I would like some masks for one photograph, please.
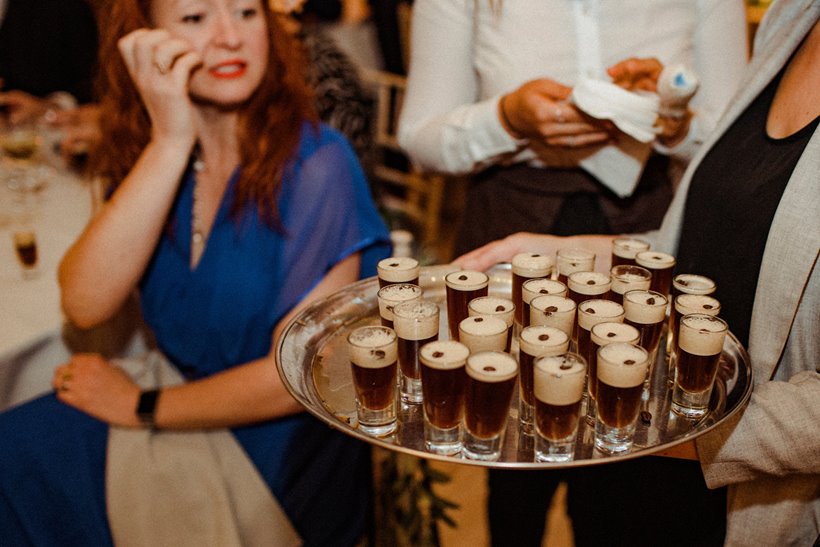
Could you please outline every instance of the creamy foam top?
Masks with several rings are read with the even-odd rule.
[[[630,321],[646,325],[660,322],[665,319],[667,306],[667,299],[659,293],[653,291],[641,290],[629,291],[624,296],[624,303],[625,317]]]
[[[398,336],[406,340],[421,340],[430,338],[438,333],[439,327],[439,308],[436,303],[424,301],[411,301],[396,305],[393,312],[394,329]]]
[[[554,266],[554,260],[552,256],[544,255],[536,253],[520,253],[515,255],[512,260],[512,272],[520,276],[532,278],[535,277],[544,277],[548,275]]]
[[[663,269],[671,267],[675,265],[676,261],[675,257],[666,253],[655,251],[641,251],[635,257],[636,263],[641,266],[651,269]]]
[[[548,326],[528,326],[521,330],[519,341],[519,349],[531,356],[538,357],[555,353],[563,353],[567,351],[569,343],[569,337],[565,332],[557,328]]]
[[[398,303],[421,299],[423,293],[421,287],[411,284],[395,284],[388,285],[379,290],[377,295],[381,317],[389,320],[393,320],[393,309]]]
[[[392,282],[399,282],[408,281],[419,276],[420,268],[418,260],[410,257],[391,257],[380,261],[377,265],[377,270],[378,276],[385,281]]]
[[[599,272],[583,271],[571,273],[568,279],[568,288],[576,293],[586,295],[597,295],[605,293],[610,290],[611,284],[610,276]]]
[[[586,364],[581,356],[571,353],[543,357],[536,359],[534,369],[534,392],[537,399],[545,403],[553,405],[568,405],[578,402],[583,395],[586,370]]]
[[[615,238],[612,243],[612,251],[615,256],[628,259],[634,259],[637,253],[643,251],[648,250],[651,245],[647,242],[639,239],[631,238]]]
[[[651,284],[651,272],[644,268],[638,266],[624,265],[619,265],[611,269],[612,290],[619,294],[623,294],[629,290],[638,289],[648,289]]]
[[[494,316],[500,318],[505,321],[508,327],[512,325],[514,321],[515,306],[511,300],[504,298],[492,296],[475,298],[471,300],[468,306],[468,312],[469,316]]]
[[[569,333],[573,327],[575,321],[576,311],[576,305],[570,298],[553,295],[543,295],[535,298],[531,301],[530,322],[533,325],[543,325],[552,326],[560,329],[565,332]]]
[[[681,294],[675,298],[675,307],[677,312],[683,315],[687,315],[693,313],[704,313],[710,315],[718,315],[720,311],[720,302],[716,299],[710,296],[705,295]]]
[[[577,271],[590,271],[594,269],[595,253],[585,249],[571,248],[567,248],[558,250],[557,257],[557,267],[559,272],[568,275]]]
[[[436,341],[423,345],[419,352],[420,360],[426,365],[432,368],[444,370],[454,369],[465,365],[467,359],[470,353],[467,346],[459,342],[450,340],[444,341]]]
[[[522,285],[522,299],[525,304],[530,304],[533,298],[542,295],[553,295],[566,296],[568,288],[565,284],[557,280],[545,279],[531,279],[526,281]]]
[[[497,335],[502,333],[506,334],[508,326],[506,322],[498,317],[488,316],[471,316],[461,321],[459,325],[459,331],[469,335],[478,336],[490,336]]]
[[[359,366],[367,368],[381,368],[397,362],[397,353],[396,334],[391,328],[375,327],[362,327],[355,330],[348,336],[349,357],[352,362]]]
[[[613,322],[605,322],[594,325],[591,329],[591,339],[593,343],[599,346],[603,346],[612,343],[618,342],[637,343],[640,335],[639,331],[634,327],[628,324]]]
[[[589,330],[596,324],[609,321],[619,322],[623,320],[624,310],[622,306],[615,302],[608,300],[598,299],[584,301],[580,307],[578,313],[578,323],[580,327]]]
[[[613,387],[628,388],[642,384],[646,377],[648,366],[648,354],[644,349],[637,345],[625,343],[611,343],[600,348],[598,353],[597,370],[599,380]]]
[[[485,273],[471,270],[463,270],[448,274],[445,278],[445,282],[448,287],[463,291],[477,290],[487,286],[489,282],[489,278]]]
[[[711,279],[705,276],[693,274],[679,274],[673,278],[673,285],[679,292],[689,294],[707,295],[715,291],[716,287],[715,282]]]
[[[518,364],[514,358],[509,354],[503,352],[493,351],[486,351],[472,354],[468,357],[466,369],[468,375],[474,379],[485,382],[500,382],[515,377],[518,371]]]
[[[703,314],[685,315],[681,320],[679,332],[679,345],[681,349],[693,355],[706,356],[716,355],[722,351],[724,341],[727,330],[727,324],[719,318]]]

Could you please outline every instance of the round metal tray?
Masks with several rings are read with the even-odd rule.
[[[748,355],[731,332],[725,342],[720,366],[708,413],[698,421],[686,420],[670,411],[671,391],[668,387],[662,340],[658,360],[654,368],[649,397],[644,403],[644,411],[639,419],[633,447],[629,453],[615,456],[606,455],[594,449],[592,428],[581,418],[573,461],[558,463],[534,462],[533,437],[520,431],[518,424],[518,393],[513,395],[501,458],[494,462],[475,461],[457,456],[445,456],[426,452],[424,448],[422,405],[400,404],[397,431],[389,437],[376,438],[357,429],[355,398],[346,344],[347,333],[360,326],[379,324],[377,297],[378,283],[376,278],[369,278],[348,286],[336,293],[311,305],[294,318],[286,328],[277,348],[276,359],[278,369],[288,391],[315,416],[337,429],[374,445],[426,458],[488,467],[522,469],[559,468],[598,464],[641,456],[664,450],[705,433],[743,408],[751,395],[752,375]],[[453,268],[444,266],[422,268],[420,279],[425,299],[438,302],[441,308],[440,339],[447,339],[444,275]],[[500,264],[489,270],[491,295],[510,297],[511,288],[510,264]],[[514,341],[512,352],[517,355],[517,345]]]

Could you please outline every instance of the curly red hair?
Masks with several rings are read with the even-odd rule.
[[[258,88],[241,108],[238,135],[242,169],[235,191],[232,211],[236,216],[249,204],[255,204],[262,217],[275,225],[278,220],[276,199],[285,169],[297,150],[304,122],[319,123],[311,92],[305,80],[302,48],[280,23],[279,16],[268,11],[262,1],[262,10],[267,23],[269,44],[268,67]],[[115,184],[127,175],[150,140],[150,119],[118,49],[118,39],[139,28],[150,28],[150,0],[115,0],[101,15],[100,59],[97,91],[100,98],[102,138],[89,159],[93,173],[107,177]]]

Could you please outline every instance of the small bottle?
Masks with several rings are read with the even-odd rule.
[[[660,98],[659,113],[662,116],[681,120],[686,114],[689,102],[699,88],[699,79],[693,71],[681,64],[665,66],[660,75],[657,86],[657,92]]]

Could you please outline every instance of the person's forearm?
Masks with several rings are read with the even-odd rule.
[[[113,197],[90,223],[62,260],[59,271],[63,308],[69,319],[82,327],[90,327],[99,324],[114,315],[136,285],[153,253],[178,186],[178,182],[185,167],[189,151],[176,146],[153,143],[148,145],[130,173],[122,182]]]

